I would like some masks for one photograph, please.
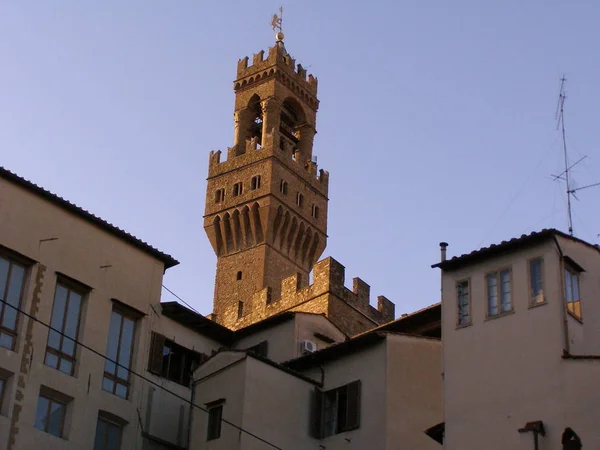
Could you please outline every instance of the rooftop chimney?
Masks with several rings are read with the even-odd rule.
[[[448,244],[449,243],[444,242],[440,242],[441,258],[441,262],[446,261],[447,257],[446,256],[446,251]]]

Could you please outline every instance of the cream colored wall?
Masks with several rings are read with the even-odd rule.
[[[191,397],[191,390],[187,387],[169,380],[165,379],[146,371],[145,376],[163,388],[144,383],[142,387],[142,396],[145,400],[142,416],[144,420],[144,430],[148,433],[165,441],[173,443],[183,447],[187,446],[189,423],[189,401]],[[186,348],[210,356],[212,351],[220,348],[221,344],[205,337],[165,316],[153,314],[150,320],[152,331],[162,334],[169,339]],[[175,393],[179,398],[170,393]]]
[[[327,437],[321,440],[319,444],[325,446],[327,450],[350,449],[384,449],[386,444],[387,421],[391,419],[387,414],[386,407],[386,395],[391,395],[386,386],[387,378],[386,360],[387,352],[385,341],[381,341],[373,346],[353,354],[321,365],[325,371],[324,385],[323,390],[325,391],[345,385],[357,380],[361,380],[361,416],[360,427],[354,430]],[[321,372],[319,368],[315,367],[303,373],[316,380],[321,380]]]
[[[148,314],[152,312],[150,306],[159,304],[163,269],[163,264],[147,254],[39,197],[0,179],[0,244],[37,261],[28,273],[22,308],[35,314],[44,323],[50,322],[57,271],[92,287],[92,291],[85,297],[79,336],[79,340],[103,354],[106,349],[109,322],[112,306],[111,298],[115,298]],[[11,382],[12,388],[6,399],[9,419],[14,421],[13,432],[17,433],[13,450],[40,448],[80,449],[92,447],[98,410],[108,411],[129,422],[124,431],[123,448],[135,448],[140,445],[141,438],[136,408],[144,403],[142,381],[133,377],[130,400],[125,400],[103,391],[101,387],[104,365],[104,359],[79,347],[77,353],[77,368],[74,378],[43,365],[48,330],[40,324],[33,324],[31,340],[31,367],[27,374],[19,374],[21,363],[29,361],[29,355],[23,355],[28,318],[20,317],[17,352],[0,349],[0,367],[12,372]],[[70,419],[67,429],[67,439],[60,439],[33,428],[36,407],[41,384],[74,398],[68,408]],[[147,317],[138,322],[135,337],[133,370],[144,374],[148,349],[149,321]],[[41,285],[39,308],[31,310],[35,280],[43,265],[46,269],[43,278],[39,279]],[[0,448],[8,448],[3,444],[8,441],[6,421],[4,417],[0,419]],[[22,400],[15,397],[16,381],[21,378]],[[15,405],[23,407],[19,414],[15,415]],[[58,240],[41,242],[50,237]]]
[[[442,279],[443,293],[444,390],[446,431],[444,448],[448,450],[461,449],[530,449],[533,445],[532,434],[520,434],[516,431],[530,421],[543,420],[548,434],[541,441],[541,450],[559,450],[560,446],[560,435],[566,426],[572,426],[576,432],[585,432],[581,421],[600,420],[600,413],[585,410],[586,394],[598,384],[590,381],[599,373],[588,364],[563,360],[561,356],[564,346],[564,303],[561,266],[558,249],[552,240],[544,244],[484,261],[457,271],[445,272]],[[486,303],[485,274],[489,271],[508,266],[512,266],[512,296],[515,314],[489,320],[485,319]],[[533,308],[529,308],[528,259],[544,256],[544,287],[547,303]],[[473,325],[456,329],[456,300],[455,282],[470,276]],[[583,245],[561,245],[573,259],[592,268],[595,262]],[[595,289],[582,278],[581,292],[586,296]],[[584,441],[584,445],[600,443],[600,437],[596,434],[593,441]]]
[[[330,337],[337,342],[341,342],[345,340],[345,335],[323,315],[304,313],[297,312],[292,319],[260,331],[254,333],[241,339],[234,344],[234,348],[239,349],[246,349],[258,344],[263,341],[268,341],[268,358],[276,362],[283,362],[301,356],[300,347],[301,340],[309,340],[316,343],[319,350],[332,345],[316,337],[314,333],[320,333]]]
[[[568,315],[568,327],[571,354],[593,354],[600,355],[600,304],[598,300],[600,296],[600,250],[560,237],[559,242],[564,255],[568,256],[585,269],[580,275],[580,289],[582,316],[582,322]]]
[[[443,398],[441,344],[440,340],[388,334],[386,342],[387,355],[386,380],[387,388],[386,403],[386,449],[393,450],[399,448],[400,442],[402,448],[426,450],[440,450],[440,445],[423,432],[430,427],[443,421]]]

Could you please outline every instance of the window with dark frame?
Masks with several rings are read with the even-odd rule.
[[[285,180],[281,180],[280,185],[280,191],[283,195],[287,195],[288,191],[288,184]]]
[[[152,337],[149,360],[149,371],[157,375],[185,386],[190,386],[192,372],[204,361],[208,359],[208,355],[193,351],[180,345],[160,334],[153,332]]]
[[[243,317],[244,307],[244,302],[242,301],[238,301],[238,310],[237,314],[238,318],[239,319]]]
[[[0,412],[1,412],[3,407],[5,394],[6,391],[7,379],[3,377],[0,377]]]
[[[243,186],[241,182],[240,182],[233,184],[233,194],[231,195],[235,196],[233,197],[241,195],[243,190]]]
[[[317,388],[315,391],[315,402],[313,407],[311,420],[313,437],[320,439],[337,434],[355,429],[360,427],[361,393],[361,382],[358,380],[343,386],[324,392]]]
[[[508,268],[489,273],[486,276],[487,296],[488,302],[487,317],[497,317],[513,311],[511,293],[511,270]]]
[[[59,331],[64,334],[49,329],[45,359],[45,364],[68,375],[73,375],[75,366],[76,352],[76,341],[78,337],[81,315],[82,303],[85,292],[80,289],[75,289],[67,284],[59,281],[56,286],[51,318],[51,327]]]
[[[99,415],[97,422],[94,445],[93,450],[121,450],[121,445],[123,425]]]
[[[261,182],[261,176],[259,175],[255,175],[257,176],[252,177],[251,182],[251,190],[255,190],[260,188]]]
[[[18,310],[21,305],[25,281],[25,274],[26,270],[25,266],[5,256],[0,256],[0,346],[10,350],[14,350],[16,341],[18,320]]]
[[[219,203],[223,201],[224,201],[225,195],[225,190],[221,188],[222,189],[217,189],[215,192],[215,203]]]
[[[463,280],[458,282],[456,286],[457,292],[457,307],[458,305],[457,323],[459,326],[466,325],[471,323],[470,305],[470,299],[469,280]]]
[[[565,265],[564,271],[565,283],[565,292],[568,312],[578,319],[582,319],[581,304],[580,293],[579,272],[575,269],[568,265]]]
[[[34,427],[40,430],[58,437],[63,437],[64,429],[64,423],[66,414],[67,404],[41,394],[40,393],[38,400],[36,413]]]
[[[537,258],[529,261],[529,276],[530,298],[530,305],[533,306],[539,304],[546,302],[545,301],[543,286],[543,258]]]
[[[317,206],[313,204],[312,207],[312,217],[314,218],[318,218],[319,216],[319,210],[318,206]]]
[[[113,308],[111,316],[107,346],[103,381],[102,388],[106,391],[123,398],[128,397],[131,376],[130,370],[132,359],[136,320],[121,310]],[[114,361],[118,362],[119,366]]]
[[[218,439],[221,435],[221,425],[223,410],[223,404],[221,401],[219,404],[211,405],[207,406],[208,415],[207,434],[207,441]]]

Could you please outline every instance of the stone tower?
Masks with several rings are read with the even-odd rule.
[[[317,169],[316,159],[312,156],[318,105],[317,92],[317,79],[311,75],[287,53],[283,42],[279,40],[269,50],[266,59],[263,51],[255,54],[250,65],[247,57],[238,61],[237,76],[234,85],[235,97],[233,146],[227,150],[227,161],[221,161],[221,151],[210,153],[204,227],[217,257],[213,320],[234,329],[242,325],[244,316],[253,312],[253,294],[267,289],[267,304],[279,301],[282,279],[298,274],[299,286],[307,284],[309,272],[326,247],[327,233],[328,173]]]

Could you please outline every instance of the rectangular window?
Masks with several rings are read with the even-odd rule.
[[[210,406],[209,405],[208,409],[207,441],[214,440],[219,438],[221,434],[221,425],[223,410],[223,404],[221,404]]]
[[[18,309],[21,305],[21,300],[23,293],[25,277],[25,267],[6,257],[0,255],[0,346],[14,351],[17,333]]]
[[[219,203],[223,201],[225,197],[225,190],[223,189],[219,189],[215,191],[215,203]]]
[[[155,374],[185,386],[189,386],[193,370],[200,365],[200,363],[207,359],[208,355],[202,354],[188,349],[180,345],[160,334],[153,332],[150,351],[149,364],[149,371]]]
[[[318,206],[317,206],[313,204],[312,207],[312,217],[314,218],[318,218],[319,216],[319,210]]]
[[[0,413],[3,409],[4,399],[6,391],[7,380],[4,378],[0,377]]]
[[[457,319],[458,325],[466,325],[471,323],[470,304],[470,299],[469,280],[462,280],[457,283],[457,298],[458,314]]]
[[[317,390],[312,422],[317,426],[313,432],[314,437],[321,438],[330,436],[355,429],[360,426],[361,394],[361,381],[356,381],[347,385],[324,392]]]
[[[233,197],[238,196],[242,194],[243,187],[241,182],[240,182],[233,184]]]
[[[496,272],[490,273],[486,275],[487,287],[488,309],[488,317],[495,317],[507,313],[512,312],[511,285],[511,269],[505,269]]]
[[[130,384],[130,369],[132,358],[135,329],[135,320],[119,310],[113,310],[111,316],[106,354],[107,358],[105,362],[104,376],[102,386],[104,390],[123,398],[127,398]],[[118,366],[112,361],[116,361],[121,366]]]
[[[40,394],[38,401],[35,420],[34,427],[45,432],[58,437],[63,437],[65,419],[67,406],[66,404],[46,396]]]
[[[259,175],[252,177],[251,182],[251,190],[255,190],[260,188],[261,182],[261,176]]]
[[[582,319],[580,294],[579,283],[579,273],[570,267],[565,267],[564,273],[565,275],[565,284],[567,307],[568,311],[574,316],[579,319]]]
[[[299,207],[302,207],[303,205],[303,194],[302,194],[298,192],[296,202]]]
[[[242,301],[238,301],[238,308],[237,313],[238,319],[239,319],[243,317],[244,309],[244,302]]]
[[[53,330],[49,330],[45,360],[45,364],[51,367],[69,375],[73,375],[76,351],[76,345],[75,341],[78,337],[82,302],[83,292],[78,292],[60,283],[56,286],[51,319],[51,328],[61,331],[62,335],[58,332]]]
[[[283,195],[287,195],[288,191],[288,184],[286,181],[282,180],[281,179],[280,186],[280,191]]]
[[[529,261],[529,276],[530,298],[530,305],[532,306],[543,303],[545,300],[543,288],[543,258],[537,258]]]
[[[122,431],[123,425],[119,424],[100,416],[98,416],[94,445],[94,450],[120,450],[121,448]]]

